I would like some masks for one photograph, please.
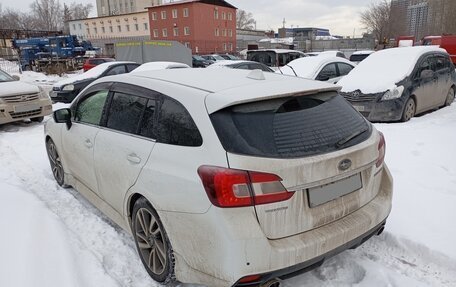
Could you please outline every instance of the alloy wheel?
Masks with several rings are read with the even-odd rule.
[[[145,208],[140,208],[137,212],[135,218],[135,235],[141,257],[151,272],[157,275],[163,274],[167,265],[167,243],[163,233],[157,220],[149,210]]]
[[[59,155],[56,149],[56,147],[53,141],[52,140],[48,140],[46,144],[47,152],[51,167],[53,175],[58,184],[62,186],[64,183],[64,171],[62,163]]]
[[[409,99],[406,104],[403,117],[403,121],[406,122],[410,120],[415,114],[415,109],[416,109],[414,100],[413,99]]]

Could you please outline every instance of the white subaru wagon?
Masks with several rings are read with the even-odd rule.
[[[45,127],[45,141],[53,174],[59,185],[73,187],[116,223],[132,234],[145,269],[154,280],[166,284],[176,281],[214,286],[278,286],[274,278],[286,278],[320,265],[326,259],[346,249],[357,247],[372,236],[381,233],[391,209],[392,195],[392,178],[385,163],[385,141],[383,136],[338,93],[339,87],[326,83],[256,71],[200,69],[180,69],[137,73],[101,78],[81,92],[69,108],[56,111]]]

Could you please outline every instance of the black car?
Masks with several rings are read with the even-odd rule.
[[[192,58],[192,66],[195,68],[205,68],[213,63],[213,61],[205,59],[202,57],[198,55],[193,55]]]
[[[265,65],[264,64],[252,61],[241,60],[237,60],[231,61],[228,60],[226,61],[217,62],[210,66],[211,68],[222,67],[237,69],[254,70],[259,69],[265,72],[274,72],[272,69]]]
[[[54,84],[53,88],[49,95],[54,103],[55,102],[71,103],[73,100],[84,88],[97,79],[107,76],[116,75],[130,72],[140,66],[140,64],[133,62],[108,62],[99,65],[82,74],[72,77],[63,80]]]

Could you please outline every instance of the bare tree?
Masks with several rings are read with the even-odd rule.
[[[91,3],[87,4],[83,4],[74,2],[71,4],[70,5],[69,10],[71,14],[71,18],[72,20],[77,19],[87,19],[90,13],[93,8],[93,6]]]
[[[37,29],[43,30],[54,31],[63,29],[63,10],[61,5],[58,0],[35,0],[35,2],[31,4],[32,15],[36,18],[37,22]]]
[[[369,33],[373,33],[375,37],[379,42],[379,43],[383,43],[385,39],[389,39],[390,35],[390,25],[391,7],[391,3],[386,0],[382,0],[378,2],[370,4],[366,11],[361,12],[361,22]]]
[[[247,12],[239,9],[236,14],[236,28],[238,29],[242,29],[251,30],[255,29],[256,22],[254,18],[253,17],[252,13]]]

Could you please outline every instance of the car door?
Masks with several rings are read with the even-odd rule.
[[[432,108],[435,102],[434,95],[438,87],[437,82],[433,68],[433,60],[432,55],[427,55],[420,60],[417,64],[417,71],[414,76],[413,85],[414,88],[412,93],[415,95],[417,101],[416,106],[416,113],[422,112]]]
[[[70,129],[62,129],[62,144],[65,150],[65,158],[70,174],[92,191],[97,192],[98,187],[93,164],[93,150],[96,137],[100,129],[100,124],[106,101],[108,97],[109,89],[109,84],[103,83],[92,87],[74,103],[71,109],[73,114],[72,125]]]
[[[332,63],[325,65],[320,71],[316,77],[315,79],[319,81],[325,81],[332,82],[334,78],[336,82],[337,81],[338,75],[336,64],[337,63]]]
[[[154,130],[156,119],[155,109],[156,105],[156,98],[154,92],[132,85],[117,83],[111,89],[110,100],[102,127],[96,138],[94,154],[94,162],[95,172],[98,182],[99,196],[120,214],[122,213],[125,195],[130,188],[135,183],[155,144]]]
[[[437,107],[444,105],[449,91],[451,87],[452,83],[451,78],[451,74],[449,58],[442,54],[435,55],[435,74],[436,72],[438,90],[436,92],[434,96],[434,101],[435,99],[434,105]]]

